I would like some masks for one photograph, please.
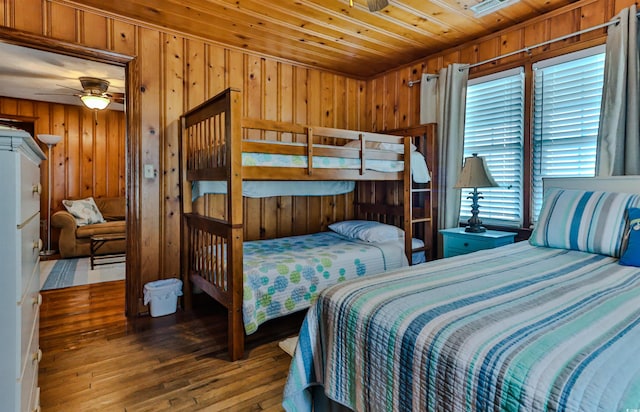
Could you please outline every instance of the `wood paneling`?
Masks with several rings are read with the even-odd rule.
[[[180,229],[177,213],[178,195],[177,123],[179,114],[226,87],[243,89],[244,114],[310,124],[378,131],[418,124],[419,92],[405,83],[415,79],[424,71],[432,73],[452,61],[472,63],[489,57],[603,21],[632,2],[628,0],[583,0],[544,16],[425,58],[366,81],[335,73],[354,63],[359,68],[358,75],[366,75],[366,66],[357,58],[341,59],[327,72],[273,58],[241,51],[242,45],[225,46],[218,42],[140,22],[144,14],[134,18],[128,14],[136,8],[125,9],[141,2],[122,2],[47,0],[0,0],[0,26],[24,31],[19,37],[41,47],[56,47],[58,40],[71,42],[78,50],[78,54],[104,60],[106,55],[123,65],[131,55],[128,72],[136,87],[129,90],[127,161],[129,168],[129,229],[132,235],[128,268],[133,279],[128,284],[133,303],[129,312],[133,315],[147,311],[141,302],[143,284],[153,280],[176,276],[180,270],[178,261]],[[345,216],[351,213],[347,200],[288,198],[263,202],[255,208],[260,221],[257,233],[304,233],[321,229],[329,216],[328,207],[345,208]],[[101,187],[94,179],[105,179],[108,191],[115,174],[87,177],[97,154],[104,146],[87,137],[86,133],[98,133],[86,125],[90,117],[73,111],[62,122],[50,120],[50,132],[72,123],[79,126],[69,129],[64,149],[78,154],[84,162],[74,163],[64,158],[67,193],[83,196]],[[156,7],[176,8],[192,16],[194,12],[186,12],[186,5],[176,2],[154,2],[147,11],[152,24]],[[271,30],[258,45],[267,43],[272,54],[290,48],[290,42],[276,43]],[[158,175],[152,179],[143,179],[139,170],[144,163],[153,164]],[[351,27],[353,15],[364,15],[363,2],[359,1],[349,16],[340,17]],[[101,12],[99,7],[124,7],[121,17]],[[586,39],[592,42],[603,41],[603,32],[583,36],[570,46]],[[249,2],[268,16],[272,10],[263,3]],[[309,55],[296,46],[294,50],[299,61],[305,60]],[[383,26],[384,36],[393,36],[393,25]],[[321,2],[308,2],[315,9],[327,6]],[[9,110],[18,111],[18,102],[8,103]],[[243,16],[239,26],[244,27],[249,21]],[[265,213],[277,209],[279,217]],[[386,16],[375,16],[376,21],[385,20]],[[332,60],[333,53],[325,53]]]
[[[244,198],[243,208],[245,222],[243,235],[245,240],[269,239],[279,237],[296,235],[328,230],[327,226],[334,222],[353,218],[354,212],[353,206],[354,198],[354,192],[348,194],[329,196],[307,197],[283,196],[262,199],[250,198]],[[204,215],[226,219],[226,195],[207,195],[194,202],[194,211]]]
[[[410,80],[419,80],[421,73],[435,73],[450,63],[462,63],[471,64],[479,62],[604,23],[609,20],[622,9],[634,3],[634,0],[582,0],[495,33],[428,56],[409,65],[397,68],[368,80],[367,85],[370,105],[368,121],[372,130],[385,130],[400,126],[409,118],[408,125],[415,125],[419,124],[419,92],[419,84],[409,87],[404,84],[403,76],[408,68],[413,68]],[[525,52],[471,69],[470,76],[483,74],[533,59],[543,59],[578,49],[604,43],[606,39],[605,28],[531,50],[530,56]],[[407,105],[393,103],[407,101]]]
[[[125,56],[132,56],[127,70],[130,83],[138,85],[128,91],[128,139],[127,146],[129,217],[128,291],[128,312],[132,315],[147,312],[147,307],[142,304],[142,288],[145,283],[158,279],[179,276],[180,222],[178,215],[178,123],[180,114],[227,87],[237,87],[243,90],[244,115],[248,115],[344,128],[364,126],[366,81],[296,65],[239,51],[213,43],[132,23],[131,19],[120,19],[78,8],[69,2],[41,0],[0,0],[0,9],[5,11],[0,22],[3,26],[24,31],[34,45],[41,44],[55,48],[58,39],[77,43],[78,55],[92,55],[92,51],[100,50],[99,59],[112,52],[119,63],[127,62]],[[306,233],[323,228],[329,206],[333,207],[334,200],[288,198],[263,202],[248,209],[254,217],[259,215],[256,234]],[[93,183],[87,175],[89,169],[85,163],[67,163],[70,193],[86,194],[90,192]],[[85,133],[77,129],[67,143],[80,153],[85,162],[95,163],[95,152],[100,146],[86,138]],[[140,174],[143,164],[152,164],[157,172],[154,179],[146,179]],[[79,124],[87,120],[80,112],[66,120]],[[336,215],[353,213],[348,201],[338,201],[346,210]],[[92,146],[91,153],[79,152],[88,145]],[[26,23],[27,16],[42,16]]]
[[[107,2],[103,0],[55,0],[56,4],[79,4],[114,15],[125,16],[129,21],[178,33],[187,33],[191,36],[264,56],[276,56],[281,60],[366,78],[422,57],[516,24],[534,16],[569,4],[573,0],[522,0],[494,13],[477,18],[469,6],[479,1],[442,0],[436,1],[414,0],[395,0],[379,12],[370,12],[364,0],[355,0],[351,8],[348,0],[314,0],[302,1],[280,0],[163,0],[132,0]],[[85,41],[90,41],[89,36],[85,35]],[[104,23],[96,20],[98,26]]]
[[[125,120],[123,112],[108,110],[98,112],[96,117],[93,112],[79,106],[40,102],[4,97],[0,97],[0,117],[10,118],[14,116],[34,118],[35,134],[55,134],[61,136],[62,140],[52,148],[51,157],[41,164],[43,193],[41,200],[42,219],[46,219],[49,189],[48,184],[48,161],[52,162],[51,213],[63,209],[62,200],[89,197],[108,197],[125,196],[126,189],[125,170]],[[52,249],[57,250],[58,231],[53,227],[51,239]],[[36,140],[43,151],[48,155],[48,146]],[[41,238],[46,239],[46,228],[43,224]]]

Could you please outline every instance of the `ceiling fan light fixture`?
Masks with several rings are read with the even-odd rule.
[[[110,99],[107,97],[99,95],[84,95],[80,97],[80,98],[83,103],[87,108],[97,110],[102,110],[106,108],[110,103]]]

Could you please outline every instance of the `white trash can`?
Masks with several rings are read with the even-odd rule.
[[[182,281],[174,278],[149,282],[144,285],[144,304],[146,305],[150,303],[150,313],[152,317],[157,317],[175,313],[177,306],[177,300],[178,296],[182,296]]]

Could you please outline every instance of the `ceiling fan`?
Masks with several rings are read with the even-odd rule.
[[[120,103],[124,103],[124,93],[107,92],[110,84],[109,80],[92,77],[78,77],[82,87],[82,90],[63,85],[58,85],[58,86],[77,91],[72,95],[79,97],[83,104],[88,108],[94,110],[104,110],[111,102]],[[39,93],[42,94],[52,94],[50,93]]]
[[[84,105],[91,109],[101,110],[106,108],[113,100],[123,104],[124,96],[122,93],[107,93],[110,82],[104,79],[89,77],[80,77],[79,80],[82,86],[82,90],[81,94],[77,95],[80,98]]]

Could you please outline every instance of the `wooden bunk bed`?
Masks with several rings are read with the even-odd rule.
[[[228,309],[228,353],[233,362],[243,356],[245,331],[243,325],[243,244],[245,236],[243,181],[355,181],[363,185],[356,187],[354,213],[356,218],[392,224],[404,229],[404,248],[408,262],[412,263],[412,252],[425,252],[429,259],[435,246],[434,214],[435,196],[431,182],[435,182],[435,125],[430,125],[384,134],[320,127],[242,117],[242,93],[236,89],[227,89],[182,115],[180,143],[182,217],[182,270],[185,289],[185,306],[190,308],[192,284]],[[215,214],[207,204],[198,206],[192,196],[192,183],[208,181],[225,182],[224,205],[215,207]],[[271,156],[295,156],[305,159],[296,166],[260,166],[250,163],[243,165],[244,153],[265,153]],[[411,159],[416,149],[425,156],[431,175],[430,183],[412,184]],[[328,158],[341,158],[358,164],[349,168],[337,168],[321,164]],[[376,162],[401,166],[393,171],[376,171]],[[412,240],[417,234],[424,242],[424,247],[412,248]],[[379,147],[392,147],[396,150],[370,150],[371,145]]]

